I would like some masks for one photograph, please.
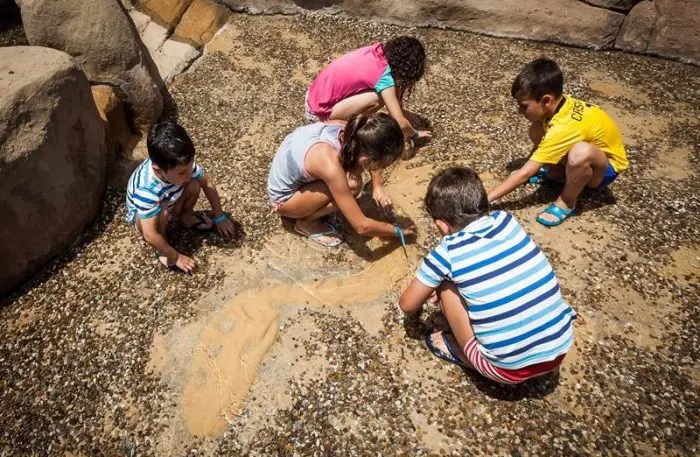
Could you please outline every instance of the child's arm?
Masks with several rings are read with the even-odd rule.
[[[389,113],[398,123],[404,134],[405,138],[412,138],[414,141],[419,138],[430,137],[430,133],[426,131],[416,131],[404,114],[402,106],[397,95],[396,88],[394,87],[390,87],[381,91],[380,95]]]
[[[389,210],[393,207],[393,203],[391,199],[384,189],[383,182],[383,178],[381,170],[372,170],[370,173],[372,181],[372,186],[373,190],[372,195],[373,199],[378,206],[385,210]]]
[[[399,308],[405,313],[411,315],[416,314],[435,291],[436,289],[428,286],[416,278],[415,277],[403,291],[399,300]]]
[[[217,190],[212,181],[207,173],[204,173],[200,181],[201,186],[204,193],[211,206],[214,213],[215,223],[218,233],[222,236],[229,239],[235,237],[235,227],[231,220],[226,216],[222,208],[220,198]],[[216,219],[224,218],[220,222],[216,223]]]
[[[309,174],[322,179],[329,189],[334,202],[356,232],[364,236],[383,236],[388,237],[397,236],[395,225],[373,219],[365,216],[351,192],[348,183],[346,174],[334,154],[324,153],[323,149],[327,148],[336,151],[326,144],[313,147],[307,155],[305,162]],[[412,236],[415,232],[415,226],[411,223],[406,223],[401,226],[402,231],[405,236]]]
[[[522,167],[514,172],[502,183],[490,191],[488,193],[488,201],[491,202],[508,194],[521,185],[528,181],[530,177],[534,176],[542,165],[542,163],[531,160],[528,160]]]
[[[195,263],[193,259],[180,253],[169,244],[167,240],[158,230],[158,217],[152,217],[140,220],[141,227],[144,240],[161,254],[167,258],[169,264],[174,264],[181,270],[190,274],[194,269]]]

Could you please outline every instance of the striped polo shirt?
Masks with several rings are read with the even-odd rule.
[[[129,223],[134,223],[137,214],[140,219],[152,218],[161,212],[161,202],[165,202],[168,206],[172,206],[181,197],[184,186],[169,183],[160,179],[153,170],[151,158],[145,160],[134,170],[128,182],[126,199],[127,209],[127,214],[126,218]],[[203,168],[193,162],[192,179],[200,180],[204,173]]]
[[[425,258],[417,273],[418,280],[435,289],[444,279],[453,282],[466,302],[472,329],[480,351],[484,357],[496,366],[506,369],[517,369],[552,360],[568,351],[573,342],[573,321],[576,317],[575,311],[562,299],[557,278],[546,257],[534,243],[516,219],[508,212],[496,211],[477,220],[458,232],[443,238],[442,242]]]

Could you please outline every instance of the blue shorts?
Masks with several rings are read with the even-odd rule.
[[[600,189],[604,188],[611,184],[617,178],[618,174],[614,169],[612,165],[609,163],[605,173],[601,182],[597,188]]]

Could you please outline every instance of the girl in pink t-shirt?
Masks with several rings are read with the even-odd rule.
[[[414,144],[420,140],[430,138],[429,131],[416,131],[409,121],[403,108],[403,101],[424,74],[426,58],[423,45],[416,37],[400,36],[383,43],[376,43],[352,51],[334,60],[316,76],[308,88],[305,103],[305,113],[308,121],[313,122],[332,120],[347,120],[354,114],[373,112],[385,105],[391,117],[397,121],[405,137]],[[381,207],[387,209],[393,205],[383,188],[381,173],[375,171],[372,175],[373,187],[373,198]]]

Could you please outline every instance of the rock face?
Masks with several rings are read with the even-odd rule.
[[[111,85],[133,114],[135,127],[144,132],[160,116],[163,105],[161,90],[163,83],[151,58],[141,41],[135,27],[120,3],[114,0],[20,0],[20,4],[24,28],[30,44],[58,49],[71,55],[78,61],[91,83]]]
[[[52,49],[36,47],[6,47],[0,49],[0,140],[0,266],[0,294],[6,291],[38,267],[65,248],[97,213],[105,182],[105,132],[96,109],[88,79],[69,55]]]
[[[228,8],[214,0],[142,0],[134,2],[134,6],[129,10],[129,14],[143,42],[154,61],[161,78],[167,82],[188,68],[201,54],[204,46],[227,21],[231,13]]]
[[[114,162],[116,158],[123,156],[134,138],[129,128],[126,116],[124,105],[119,99],[111,86],[101,85],[96,85],[91,87],[94,100],[100,117],[105,128],[107,148],[108,167]]]
[[[598,7],[616,10],[625,12],[630,10],[633,6],[642,0],[586,0],[585,2]]]
[[[236,0],[222,0],[234,9],[252,12],[291,12],[297,7],[312,10],[326,9],[330,12],[340,12],[359,17],[382,19],[398,23],[417,25],[446,26],[457,29],[473,31],[492,35],[540,40],[579,45],[598,49],[611,46],[624,18],[620,13],[592,6],[577,0],[552,0],[545,2],[538,0],[502,0],[498,1],[484,0],[420,0],[416,1],[376,0],[369,1],[357,0],[266,0],[249,2]]]
[[[646,53],[668,57],[673,57],[686,62],[700,65],[700,0],[655,0],[653,4],[657,7],[658,16]]]
[[[635,6],[626,18],[615,43],[615,47],[623,50],[640,53],[646,52],[658,17],[656,9],[651,1],[645,0]]]
[[[615,48],[666,57],[700,65],[700,0],[578,0],[499,0],[412,0],[219,0],[235,10],[254,14],[267,13],[291,14],[304,10],[369,18],[407,25],[448,27],[491,35],[531,39],[582,46],[596,49]]]
[[[174,32],[175,37],[186,41],[198,47],[202,47],[211,40],[216,32],[224,25],[231,12],[225,7],[213,0],[194,0],[182,17]]]
[[[674,58],[689,63],[700,65],[700,1],[694,0],[644,0],[636,5],[630,12],[625,21],[615,44],[617,48],[629,51]]]

